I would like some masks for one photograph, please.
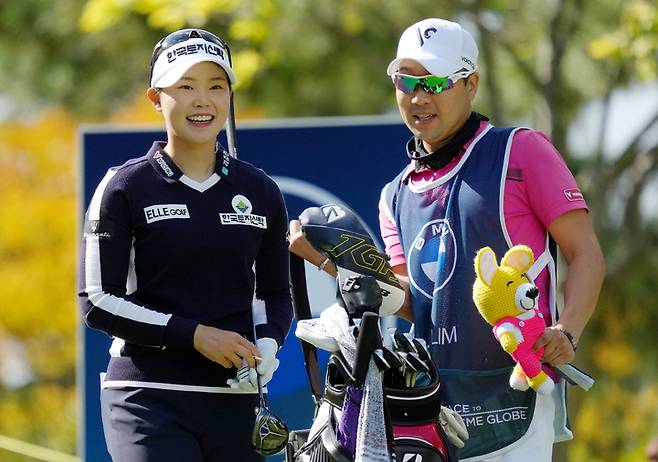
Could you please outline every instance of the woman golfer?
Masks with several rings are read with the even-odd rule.
[[[236,82],[227,46],[219,37],[200,29],[186,29],[172,33],[158,42],[153,51],[148,97],[164,118],[168,140],[154,142],[148,153],[109,170],[96,189],[87,211],[82,252],[79,296],[86,324],[113,337],[108,367],[101,384],[102,418],[107,445],[114,462],[178,461],[263,460],[249,445],[257,402],[256,371],[265,385],[279,365],[275,355],[290,326],[292,315],[288,273],[287,216],[282,196],[276,184],[262,171],[232,157],[215,141],[228,116],[232,87]],[[257,338],[253,339],[252,324],[255,318]]]

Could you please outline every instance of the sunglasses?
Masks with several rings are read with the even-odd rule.
[[[431,94],[438,94],[443,91],[448,90],[454,87],[456,81],[464,77],[465,76],[459,76],[441,77],[433,75],[419,76],[413,76],[399,73],[395,73],[392,78],[395,88],[408,95],[412,95],[419,86],[424,91]]]
[[[152,75],[154,65],[160,55],[166,50],[179,43],[195,38],[200,39],[219,46],[223,48],[227,51],[229,63],[231,62],[230,51],[227,43],[219,37],[207,31],[199,29],[184,29],[172,33],[161,39],[157,42],[153,50],[150,66],[151,72]],[[151,81],[151,75],[148,80]]]

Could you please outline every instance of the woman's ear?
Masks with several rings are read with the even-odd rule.
[[[152,87],[149,87],[146,93],[148,98],[152,103],[157,111],[161,111],[160,96],[160,91]]]

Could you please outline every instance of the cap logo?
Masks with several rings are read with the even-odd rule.
[[[179,57],[182,56],[192,55],[200,53],[205,53],[212,56],[218,56],[224,61],[224,51],[220,46],[207,42],[199,43],[178,46],[166,52],[166,56],[169,64],[173,62]]]
[[[421,48],[425,43],[426,42],[422,39],[429,39],[433,34],[437,32],[437,28],[431,27],[426,29],[422,33],[419,27],[418,30],[417,28],[419,41]]]

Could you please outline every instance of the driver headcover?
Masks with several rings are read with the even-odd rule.
[[[375,278],[381,290],[382,302],[378,313],[383,316],[394,314],[401,306],[404,300],[404,291],[394,274],[388,262],[388,257],[377,248],[374,240],[357,214],[343,205],[326,205],[321,207],[310,207],[302,212],[299,218],[305,238],[317,249],[325,253],[337,267],[339,280],[345,281],[354,276],[371,276]]]

